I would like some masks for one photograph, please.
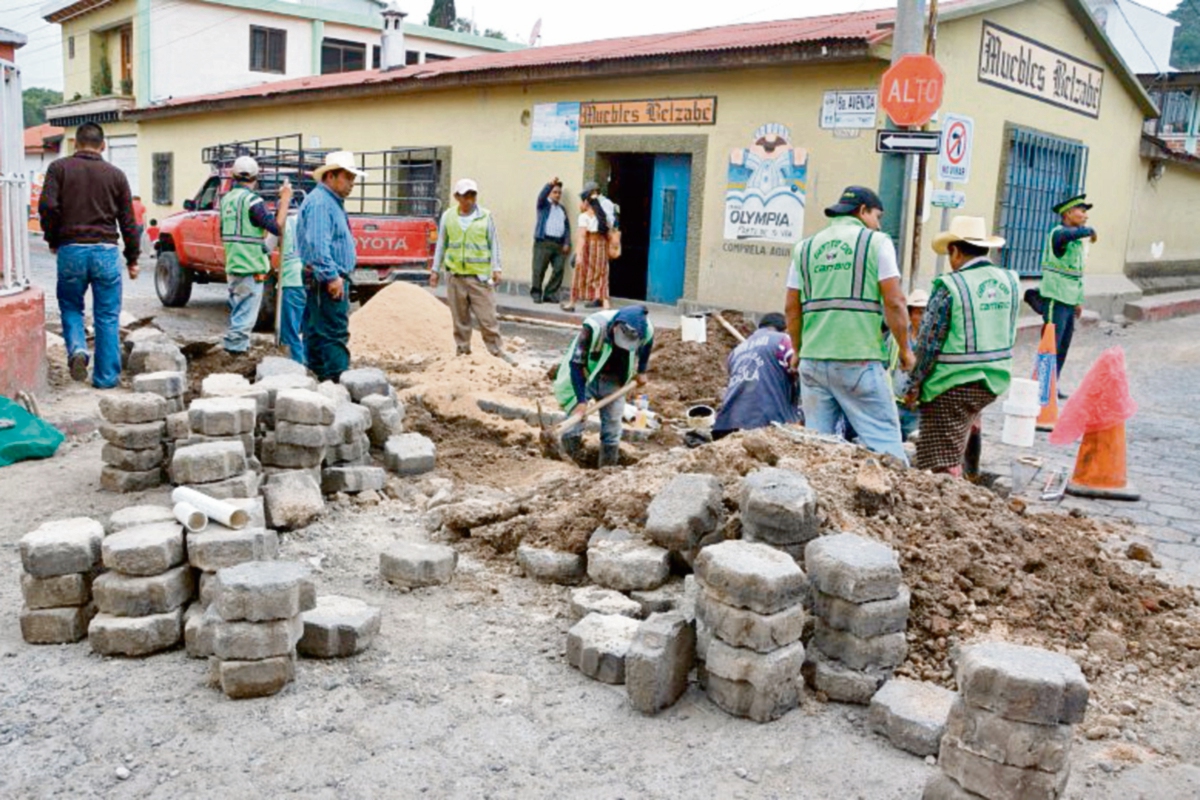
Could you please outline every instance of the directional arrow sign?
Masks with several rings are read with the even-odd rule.
[[[939,153],[941,144],[941,133],[937,131],[901,131],[879,130],[876,134],[876,145],[875,149],[877,153],[910,154],[924,154],[931,155]]]

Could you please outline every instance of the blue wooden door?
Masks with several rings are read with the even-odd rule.
[[[656,155],[654,162],[649,253],[648,257],[647,300],[655,303],[674,304],[683,294],[685,272],[691,155]]]

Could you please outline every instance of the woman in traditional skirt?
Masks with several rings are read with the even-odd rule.
[[[574,312],[576,301],[584,301],[589,308],[609,308],[609,272],[608,241],[609,221],[597,198],[598,190],[589,184],[581,196],[580,211],[577,228],[575,252],[575,264],[569,300],[561,306],[563,310]]]

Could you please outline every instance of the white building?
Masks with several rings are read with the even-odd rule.
[[[1165,15],[1129,0],[1087,0],[1091,12],[1130,69],[1137,74],[1161,74],[1171,71],[1170,61],[1174,32],[1179,23]]]

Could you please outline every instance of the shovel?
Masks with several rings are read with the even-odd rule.
[[[562,434],[583,420],[570,417],[552,428],[547,427],[542,411],[540,399],[537,404],[539,420],[541,430],[539,437],[543,452],[548,457],[565,460],[561,442]],[[593,412],[600,410],[626,395],[638,384],[634,381],[602,398],[589,408],[583,419]]]

